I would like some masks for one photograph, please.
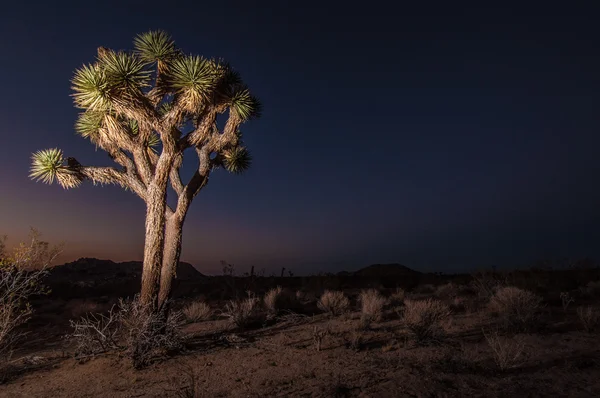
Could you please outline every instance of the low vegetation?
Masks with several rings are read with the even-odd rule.
[[[211,307],[207,303],[200,301],[196,301],[183,308],[182,312],[186,319],[190,322],[198,322],[203,321],[209,319],[212,314]]]
[[[249,295],[249,297],[239,300],[232,300],[227,303],[224,310],[223,315],[228,318],[232,326],[241,329],[243,329],[261,320],[259,304],[260,302],[258,298],[253,295]]]
[[[499,317],[503,325],[507,329],[518,330],[525,330],[532,326],[542,305],[542,298],[529,291],[512,286],[506,286],[498,289],[492,296],[489,303],[489,308],[493,314]]]
[[[424,300],[405,300],[405,308],[403,312],[403,320],[406,326],[412,333],[419,344],[425,344],[439,341],[445,334],[446,321],[450,318],[450,311],[447,305],[438,300],[432,299]]]
[[[332,291],[326,290],[322,295],[319,300],[317,304],[319,309],[330,314],[330,315],[335,316],[339,315],[347,311],[350,305],[350,303],[348,299],[344,293],[340,291]]]
[[[378,322],[382,320],[383,313],[383,309],[387,301],[378,291],[374,289],[365,290],[360,293],[359,299],[361,306],[361,327],[364,329],[369,328],[372,322]]]
[[[600,311],[596,309],[591,306],[577,308],[577,313],[582,326],[585,331],[589,333],[595,332],[600,330]]]

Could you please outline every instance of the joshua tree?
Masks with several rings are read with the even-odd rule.
[[[108,153],[117,167],[94,167],[82,165],[74,158],[65,158],[60,149],[41,150],[32,155],[31,178],[48,183],[58,182],[63,188],[75,188],[87,179],[96,184],[115,184],[132,191],[146,203],[145,242],[140,301],[151,311],[163,310],[171,292],[171,284],[180,256],[183,224],[188,210],[194,198],[207,183],[214,168],[223,167],[233,173],[241,173],[250,167],[251,157],[243,143],[240,127],[245,121],[259,116],[260,104],[242,81],[239,74],[224,61],[183,54],[164,31],[150,31],[134,38],[134,52],[116,51],[100,47],[95,62],[77,69],[72,79],[73,99],[76,107],[82,110],[74,127],[77,133]],[[199,160],[199,167],[187,183],[181,181],[180,172],[186,149],[193,149]],[[166,199],[169,184],[177,196],[176,206],[168,207]],[[223,129],[218,128],[216,121],[219,114],[227,114]]]

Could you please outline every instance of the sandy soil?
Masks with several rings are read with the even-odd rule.
[[[325,315],[285,317],[268,327],[242,332],[231,330],[224,319],[186,325],[184,332],[188,339],[188,348],[186,352],[161,360],[142,370],[133,369],[129,359],[116,353],[102,355],[84,362],[70,358],[57,330],[47,329],[47,338],[39,328],[29,343],[25,370],[6,384],[0,386],[0,397],[165,397],[192,396],[189,389],[193,386],[195,397],[255,397],[276,396],[309,397],[507,397],[511,396],[600,397],[600,335],[582,332],[574,308],[570,308],[566,315],[560,307],[545,308],[543,325],[534,333],[517,335],[525,344],[523,353],[514,368],[500,371],[494,360],[492,352],[482,333],[482,329],[493,329],[493,321],[482,311],[471,313],[456,313],[448,330],[448,336],[436,346],[417,347],[393,311],[387,314],[385,320],[372,326],[371,330],[358,331],[359,313],[353,313],[331,318]],[[324,339],[321,350],[317,351],[313,336],[315,328],[330,330]]]

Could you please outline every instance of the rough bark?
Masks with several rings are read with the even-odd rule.
[[[148,186],[146,203],[147,205],[145,231],[145,241],[142,277],[141,298],[142,304],[153,310],[158,309],[158,295],[160,284],[160,276],[163,259],[163,253],[165,236],[164,235],[165,230],[166,194],[170,171],[173,160],[173,155],[168,153],[163,152],[157,163],[154,179]]]
[[[172,214],[166,221],[163,257],[160,276],[160,285],[158,299],[158,307],[162,309],[171,296],[173,278],[176,277],[176,271],[179,261],[181,252],[183,219],[176,214]]]

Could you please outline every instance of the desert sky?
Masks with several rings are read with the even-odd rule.
[[[398,262],[419,270],[454,271],[471,267],[524,265],[541,258],[600,257],[600,164],[597,160],[600,126],[600,59],[599,4],[544,3],[543,7],[483,4],[457,7],[452,1],[420,6],[398,2],[237,2],[48,2],[34,5],[24,1],[5,4],[0,15],[0,85],[3,91],[0,113],[0,234],[9,234],[12,243],[24,239],[30,226],[36,226],[52,242],[65,241],[64,262],[83,256],[125,260],[142,259],[145,208],[137,197],[116,187],[96,187],[88,184],[70,191],[28,180],[29,156],[38,149],[57,147],[87,165],[112,165],[107,155],[73,132],[77,111],[71,103],[69,81],[75,68],[93,61],[98,46],[131,50],[134,35],[152,29],[165,29],[185,52],[228,59],[264,104],[263,117],[243,125],[244,138],[255,159],[252,169],[240,177],[217,170],[192,207],[185,226],[182,258],[206,272],[219,272],[219,259],[234,263],[242,273],[251,265],[272,270],[284,266],[298,273],[350,269],[376,262]],[[192,175],[193,161],[184,168],[184,176]]]

